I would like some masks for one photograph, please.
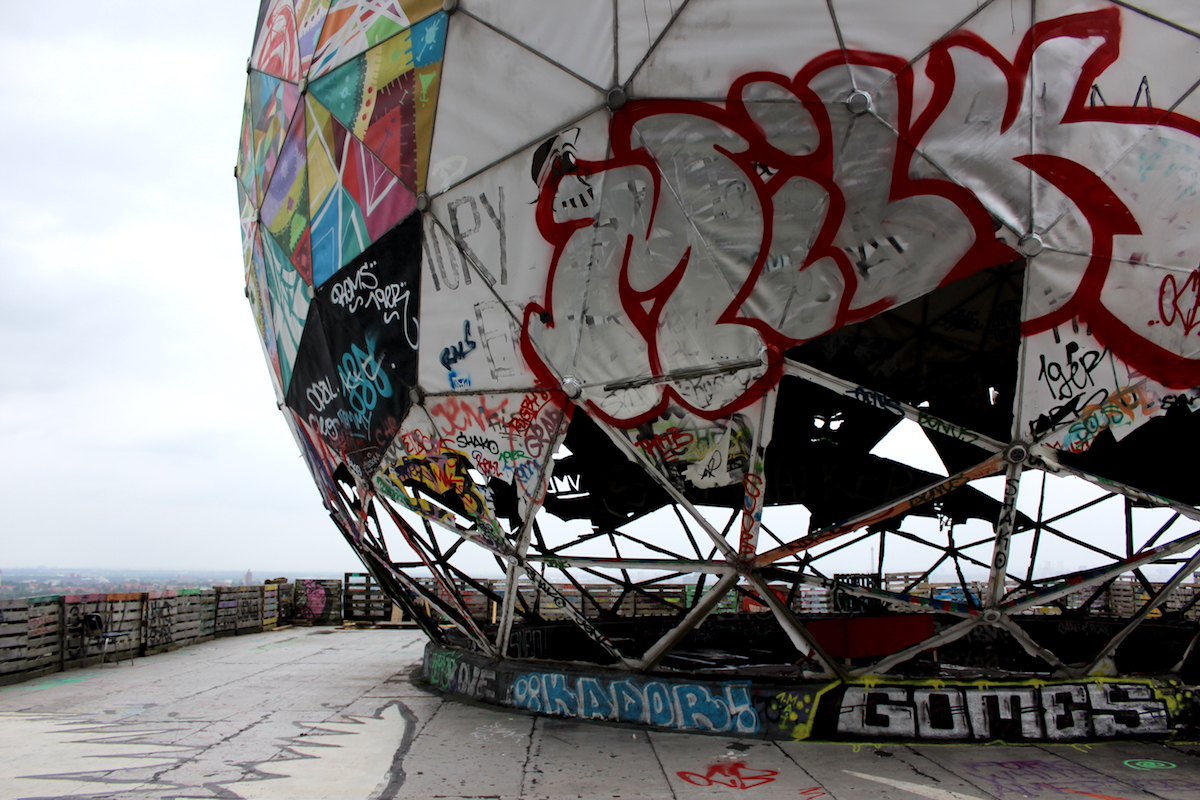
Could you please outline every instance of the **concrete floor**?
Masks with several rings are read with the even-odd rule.
[[[1186,800],[1200,799],[1200,746],[1114,743],[1091,746],[929,746],[784,743],[637,730],[516,714],[444,699],[410,682],[411,671],[420,660],[425,639],[415,631],[296,628],[215,641],[132,662],[58,674],[0,690],[0,798],[105,798],[347,799],[388,798],[738,798],[949,800],[1075,797]]]

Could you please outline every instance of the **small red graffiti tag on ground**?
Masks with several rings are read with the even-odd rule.
[[[812,787],[799,790],[799,796],[808,800],[816,800],[816,798],[824,797],[828,796],[827,792],[821,787]]]
[[[1070,789],[1062,787],[1053,786],[1046,784],[1047,788],[1055,789],[1060,791],[1083,795],[1101,800],[1130,800],[1126,798]]]
[[[744,762],[712,764],[703,775],[692,772],[682,771],[675,773],[682,779],[694,785],[701,786],[721,785],[739,789],[747,789],[774,781],[779,772],[772,770],[757,770],[748,768]]]

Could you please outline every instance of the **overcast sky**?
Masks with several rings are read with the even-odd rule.
[[[0,76],[4,91],[0,147],[0,348],[4,356],[0,373],[0,569],[30,566],[253,569],[256,576],[315,574],[361,567],[329,519],[278,410],[244,290],[234,172],[245,79],[258,4],[256,0],[214,0],[197,7],[140,0],[66,1],[52,4],[6,3],[0,33]]]

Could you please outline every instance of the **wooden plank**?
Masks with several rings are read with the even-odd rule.
[[[18,673],[27,669],[28,661],[26,652],[22,649],[18,648],[14,648],[11,653],[11,657],[7,657],[0,661],[0,673]]]
[[[179,600],[177,592],[154,592],[147,595],[143,612],[143,624],[141,646],[141,655],[149,655],[163,652],[175,648],[175,623]]]
[[[262,630],[262,587],[243,587],[238,593],[237,613],[236,618],[236,629],[239,634],[243,633],[258,632]]]
[[[0,615],[0,622],[6,623],[14,623],[25,622],[28,618],[30,614],[30,609],[26,606],[22,606],[3,611]]]
[[[8,622],[0,623],[0,646],[3,646],[4,640],[10,637],[22,637],[26,635],[28,631],[28,623],[24,620],[15,620],[10,623]]]
[[[19,674],[27,671],[27,661],[23,648],[16,651],[11,659],[0,660],[0,674]]]
[[[389,620],[391,616],[392,602],[372,574],[366,573],[345,573],[342,594],[343,616],[345,621],[383,622]]]
[[[267,584],[262,587],[262,629],[267,630],[274,629],[278,623],[278,584]]]

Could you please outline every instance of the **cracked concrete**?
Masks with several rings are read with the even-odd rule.
[[[657,732],[528,715],[444,698],[411,681],[425,641],[418,632],[389,630],[293,629],[220,640],[132,662],[51,676],[0,690],[0,798],[87,798],[91,800],[164,800],[174,798],[240,800],[306,800],[310,798],[426,800],[574,800],[598,798],[682,799],[727,797],[856,800],[1001,800],[1094,797],[1134,800],[1193,800],[1200,795],[1200,747],[1132,742],[1085,745],[888,745],[771,741]]]

